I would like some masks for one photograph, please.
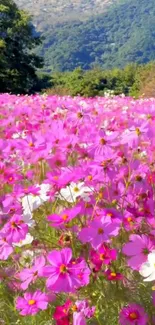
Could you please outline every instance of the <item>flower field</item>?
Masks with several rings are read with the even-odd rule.
[[[1,93],[0,98],[0,325],[87,325],[155,325],[155,149],[155,99],[145,99],[135,100],[125,97],[93,98],[45,96],[17,96]]]

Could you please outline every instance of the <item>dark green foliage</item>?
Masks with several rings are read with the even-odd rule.
[[[150,63],[144,66],[142,65],[137,68],[135,76],[135,80],[131,88],[130,93],[131,95],[136,97],[140,96],[145,97],[155,97],[155,62],[150,62]]]
[[[37,55],[33,53],[33,48],[41,43],[38,37],[34,35],[34,29],[30,18],[24,11],[20,11],[12,0],[1,0],[0,3],[0,81],[0,92],[24,93],[28,93],[32,91],[38,83],[38,79],[36,73],[36,68],[42,68],[42,60]]]
[[[91,70],[86,71],[78,68],[71,72],[61,72],[53,73],[50,81],[51,83],[51,88],[44,90],[49,94],[68,95],[75,96],[80,95],[86,97],[103,96],[108,90],[112,91],[114,95],[124,94],[127,96],[131,96],[138,97],[142,95],[146,97],[150,96],[155,96],[155,62],[151,62],[145,65],[129,64],[123,69],[115,68],[111,70],[102,70],[101,68],[97,67]]]
[[[123,67],[130,62],[145,63],[155,59],[155,9],[154,0],[119,0],[115,6],[113,4],[107,12],[93,17],[84,22],[76,21],[62,24],[52,25],[52,22],[43,33],[44,39],[43,45],[40,49],[40,53],[45,57],[45,61],[46,71],[70,71],[80,66],[84,69],[89,69],[97,65],[99,65],[106,69],[110,69],[114,67]]]
[[[52,94],[58,94],[62,95],[67,94],[74,96],[79,95],[87,97],[99,96],[103,96],[107,90],[112,90],[116,95],[124,93],[125,95],[129,95],[130,89],[133,85],[135,80],[135,76],[137,69],[137,64],[130,64],[123,69],[103,70],[99,67],[93,68],[95,69],[85,71],[80,68],[75,69],[73,72],[55,73],[51,77],[52,88],[48,90],[48,93]]]

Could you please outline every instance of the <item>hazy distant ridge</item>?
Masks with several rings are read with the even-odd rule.
[[[58,22],[69,21],[76,19],[84,19],[90,17],[90,16],[99,14],[105,11],[106,8],[111,4],[118,0],[15,0],[19,7],[25,9],[34,15],[34,20],[37,25],[37,29],[43,29],[49,24],[53,24]]]

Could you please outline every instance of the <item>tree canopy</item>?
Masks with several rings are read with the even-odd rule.
[[[36,85],[38,80],[36,72],[36,68],[41,68],[43,65],[42,60],[39,56],[35,54],[33,50],[36,46],[40,44],[40,38],[36,34],[33,26],[31,22],[31,17],[27,13],[22,10],[19,10],[15,3],[11,0],[1,0],[0,5],[0,81],[0,92],[25,93],[32,92]]]
[[[144,65],[138,65],[134,63],[130,64],[126,66],[122,69],[116,68],[109,70],[104,70],[99,67],[89,70],[82,70],[80,67],[71,72],[59,72],[51,74],[51,88],[44,90],[49,94],[68,95],[75,96],[80,95],[86,97],[103,96],[106,92],[111,91],[115,95],[124,94],[127,96],[133,96],[137,98],[140,96],[149,97],[155,97],[155,62],[151,62]]]

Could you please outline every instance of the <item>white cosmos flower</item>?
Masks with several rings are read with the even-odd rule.
[[[147,156],[147,152],[145,150],[140,153],[140,157],[142,158]]]
[[[89,193],[93,191],[94,190],[90,188],[86,186],[85,186],[84,182],[81,182],[77,183],[71,182],[71,184],[65,188],[63,188],[60,190],[60,194],[57,196],[61,199],[63,199],[71,203],[75,202],[77,197],[81,196],[81,197],[85,198],[89,196]]]
[[[31,212],[29,212],[23,211],[23,213],[22,218],[25,223],[30,227],[33,227],[35,225],[35,221],[33,220],[33,216]]]
[[[47,194],[51,187],[50,184],[42,184],[40,185],[39,185],[41,189],[40,192],[40,196],[42,200],[42,201],[46,202],[49,198],[49,196]]]
[[[31,194],[25,195],[22,199],[22,205],[24,213],[25,218],[33,219],[32,218],[32,212],[35,210],[50,198],[49,197],[47,194],[47,193],[50,189],[50,185],[48,184],[42,184],[40,185],[36,185],[40,187],[39,195],[35,195],[37,196]]]
[[[32,218],[32,212],[36,209],[41,205],[41,200],[38,196],[30,195],[32,194],[28,195],[27,195],[22,198],[22,206],[24,211],[24,215],[30,215]]]
[[[14,139],[22,138],[22,139],[26,138],[26,136],[25,131],[21,132],[15,133],[12,135],[13,140]]]
[[[148,259],[147,262],[143,263],[139,271],[140,274],[144,277],[145,277],[144,281],[154,281],[155,279],[155,250],[154,250],[148,255]]]
[[[34,252],[30,250],[27,250],[23,252],[22,251],[21,256],[19,260],[22,265],[26,267],[30,267],[33,263],[34,259]]]
[[[26,245],[31,244],[34,238],[30,233],[27,233],[26,236],[26,238],[17,243],[15,243],[12,245],[19,247],[25,246]]]

